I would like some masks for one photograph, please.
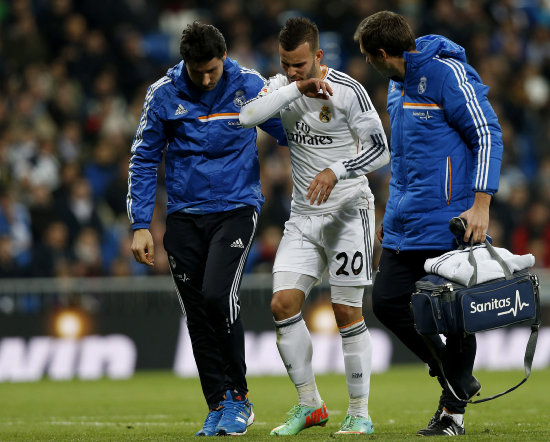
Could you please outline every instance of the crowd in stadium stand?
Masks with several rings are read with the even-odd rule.
[[[389,127],[385,106],[387,83],[367,66],[352,35],[361,18],[385,8],[407,15],[418,35],[433,33],[443,34],[465,47],[469,60],[490,88],[490,98],[503,129],[504,155],[499,192],[492,201],[490,232],[495,245],[505,247],[518,254],[534,253],[538,267],[550,267],[550,2],[509,0],[372,0],[274,0],[180,1],[127,0],[111,1],[77,0],[4,0],[0,2],[0,222],[0,277],[113,276],[169,273],[167,259],[162,249],[165,209],[163,182],[159,182],[157,204],[151,230],[157,246],[154,269],[135,263],[130,247],[132,238],[126,213],[127,176],[131,141],[138,124],[146,88],[179,61],[178,44],[182,29],[195,18],[216,25],[226,37],[229,56],[269,77],[280,70],[277,37],[281,24],[292,15],[306,15],[319,25],[325,63],[348,73],[365,85],[388,131]],[[276,145],[268,135],[259,134],[262,190],[267,200],[261,213],[256,239],[247,264],[247,272],[269,272],[290,206],[291,185],[288,149]],[[376,198],[377,224],[381,222],[388,187],[389,167],[368,176]]]

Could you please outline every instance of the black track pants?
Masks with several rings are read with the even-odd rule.
[[[423,267],[426,259],[441,255],[445,250],[435,250],[402,251],[398,253],[392,250],[383,249],[380,260],[379,268],[375,278],[373,289],[373,309],[376,317],[402,341],[413,353],[430,366],[431,372],[435,375],[440,373],[429,349],[414,327],[414,322],[410,307],[411,296],[415,289],[415,282],[427,274]],[[459,382],[471,376],[476,352],[476,342],[475,335],[459,336],[447,336],[446,346],[441,339],[435,338],[434,343],[439,352],[448,378]],[[448,408],[450,412],[460,413],[464,412],[465,403],[456,399],[448,391],[443,392],[443,405]]]
[[[247,392],[244,332],[239,312],[240,308],[238,297],[243,271],[256,227],[257,213],[253,207],[247,207],[225,212],[202,215],[175,212],[167,217],[164,245],[169,257],[170,267],[179,295],[184,307],[194,355],[205,399],[210,408],[215,408],[222,399],[226,390],[234,390],[245,396]]]

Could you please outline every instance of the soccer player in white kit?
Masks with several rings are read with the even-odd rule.
[[[271,306],[277,331],[277,346],[290,378],[297,388],[299,403],[288,412],[286,422],[271,431],[271,435],[293,435],[313,425],[324,426],[328,419],[327,409],[316,386],[312,365],[312,341],[301,312],[306,297],[328,267],[332,306],[341,337],[349,399],[347,414],[338,433],[370,434],[374,431],[368,411],[372,348],[370,336],[362,315],[362,301],[365,286],[372,283],[372,249],[374,230],[374,199],[365,175],[389,162],[389,153],[386,139],[380,119],[363,87],[350,76],[320,64],[324,52],[319,47],[318,28],[306,18],[297,17],[288,20],[279,34],[279,46],[281,65],[285,75],[279,74],[269,80],[258,96],[245,104],[241,109],[240,120],[242,126],[251,127],[279,114],[286,132],[291,157],[293,184],[291,213],[278,249],[273,269],[273,295]]]

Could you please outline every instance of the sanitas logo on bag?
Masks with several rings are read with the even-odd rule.
[[[471,309],[470,313],[474,314],[484,312],[505,308],[511,306],[511,298],[510,297],[503,299],[491,299],[491,301],[482,303],[477,303],[473,300],[470,304]],[[519,290],[516,290],[515,306],[506,311],[498,313],[498,317],[499,316],[512,313],[514,317],[517,315],[517,310],[521,311],[524,307],[528,307],[530,305],[521,301]]]

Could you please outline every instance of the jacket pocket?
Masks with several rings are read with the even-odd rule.
[[[449,155],[446,159],[445,175],[445,179],[444,188],[446,204],[449,205],[451,201],[452,193],[452,170],[451,159]]]

